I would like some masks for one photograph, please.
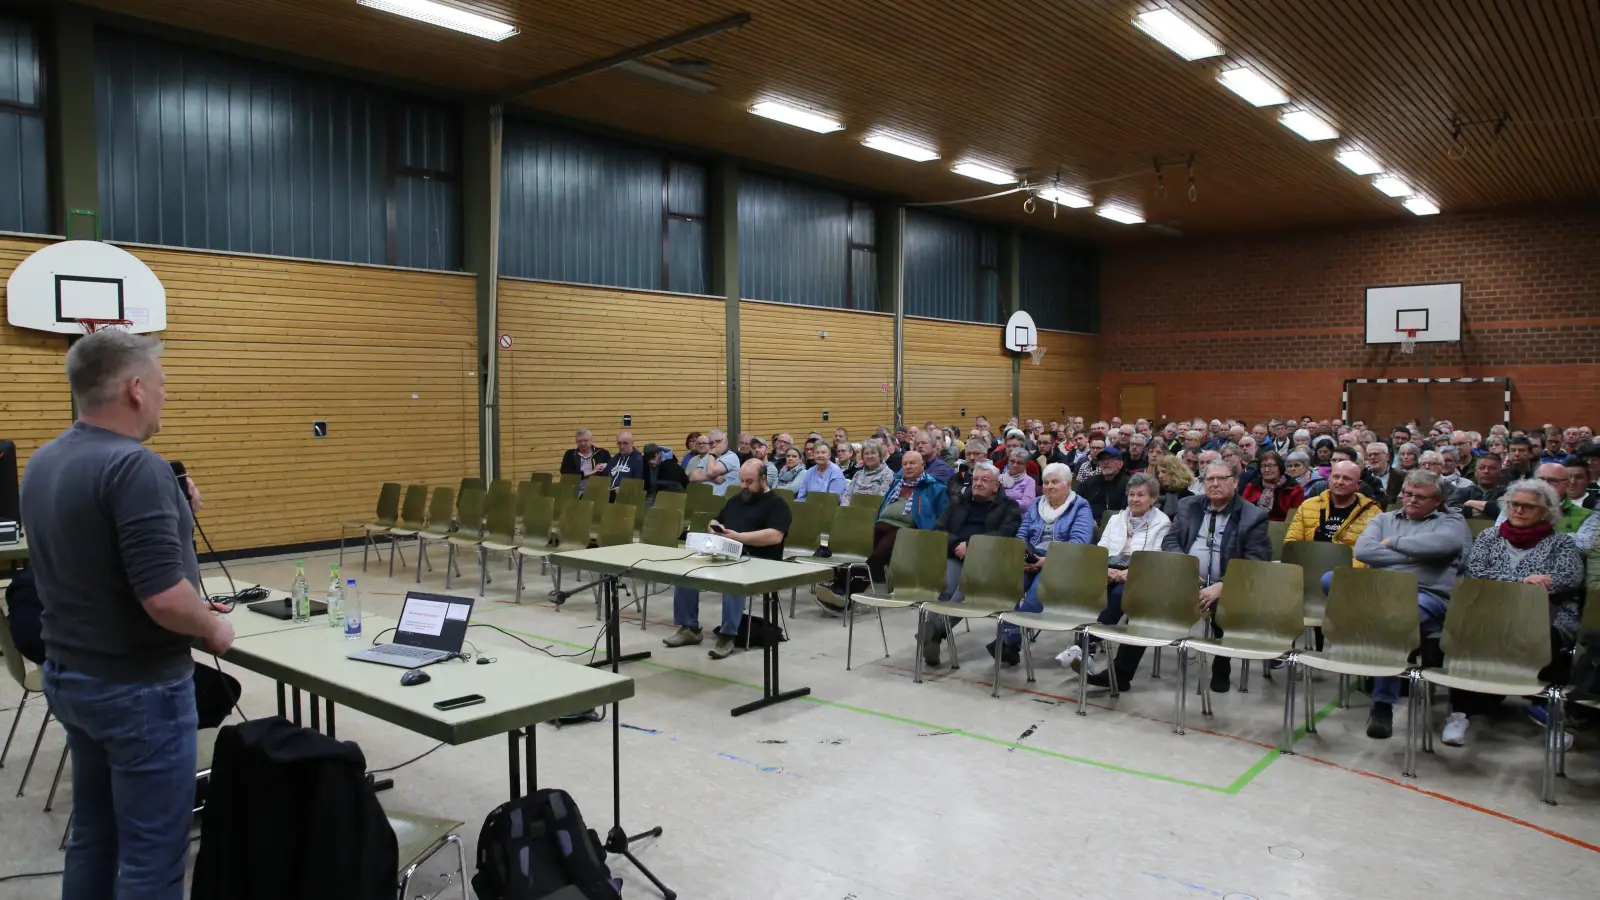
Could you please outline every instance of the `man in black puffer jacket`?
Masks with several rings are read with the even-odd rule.
[[[1021,508],[1000,490],[1000,472],[991,462],[983,461],[973,468],[970,487],[958,496],[951,496],[948,505],[937,521],[935,528],[948,534],[946,586],[940,600],[960,603],[963,598],[959,588],[959,583],[968,540],[977,535],[984,534],[1016,538],[1021,525]],[[924,663],[934,666],[939,664],[941,642],[948,632],[949,622],[945,616],[931,616],[928,620],[928,632],[923,638]]]

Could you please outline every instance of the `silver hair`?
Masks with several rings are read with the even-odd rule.
[[[1449,445],[1444,445],[1437,448],[1437,453],[1442,457],[1451,457],[1459,460],[1459,455],[1456,448]]]
[[[714,442],[719,439],[724,439],[728,436],[724,430],[714,428],[707,431],[705,436],[709,441]]]
[[[1417,454],[1420,453],[1420,447],[1414,443],[1408,442],[1402,445],[1396,450],[1397,454],[1409,451],[1413,454]]]
[[[1406,477],[1403,482],[1403,488],[1413,488],[1419,486],[1427,486],[1432,490],[1436,498],[1444,500],[1444,482],[1440,476],[1426,469],[1418,468],[1407,473]]]
[[[1380,442],[1373,442],[1368,444],[1365,448],[1366,452],[1379,452],[1386,460],[1390,455],[1390,451],[1387,445]]]
[[[1019,447],[1013,449],[1008,455],[1008,460],[1014,461],[1018,460],[1026,462],[1031,458],[1030,454],[1025,448]]]
[[[1144,488],[1153,501],[1160,496],[1160,481],[1153,475],[1141,470],[1130,478],[1126,488],[1128,492],[1136,488]]]
[[[1058,462],[1054,462],[1046,465],[1043,470],[1041,476],[1041,481],[1045,480],[1053,476],[1059,477],[1068,484],[1070,489],[1073,479],[1071,470],[1066,464]]]
[[[1505,500],[1520,492],[1536,494],[1544,511],[1544,520],[1553,526],[1559,526],[1564,516],[1560,497],[1552,486],[1545,481],[1535,478],[1517,480],[1508,486],[1503,494],[1502,507]]]
[[[1219,460],[1202,465],[1200,472],[1202,479],[1214,469],[1219,469],[1225,474],[1232,476],[1236,475],[1231,465],[1225,462]]]
[[[973,467],[973,475],[986,472],[993,475],[996,479],[1000,479],[1000,471],[990,462],[986,460]]]
[[[1199,431],[1191,429],[1185,432],[1183,436],[1186,441],[1191,440],[1199,440],[1202,436]]]
[[[163,344],[155,339],[114,329],[104,329],[77,340],[66,355],[65,369],[71,392],[81,410],[93,410],[113,401],[122,383],[132,377],[149,372],[163,352]]]
[[[1418,458],[1419,465],[1424,465],[1431,461],[1437,461],[1442,463],[1443,457],[1441,453],[1437,450],[1423,451]]]
[[[1310,458],[1308,454],[1303,451],[1296,450],[1288,454],[1284,459],[1285,465],[1295,462],[1310,466]]]
[[[580,429],[575,432],[575,438],[588,437],[592,437],[592,430],[584,428],[586,429]]]
[[[965,450],[978,450],[987,454],[989,447],[988,443],[981,439],[975,438],[967,441],[964,447]]]
[[[880,465],[884,461],[884,445],[874,437],[861,442],[859,453],[864,454],[870,451],[878,455],[880,460]]]
[[[1301,428],[1294,431],[1292,435],[1292,441],[1304,441],[1309,442],[1311,437],[1310,433],[1307,429]]]

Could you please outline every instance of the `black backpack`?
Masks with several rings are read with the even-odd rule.
[[[495,808],[485,819],[478,840],[476,873],[470,882],[479,900],[541,900],[567,887],[575,887],[586,900],[620,900],[620,880],[613,879],[606,864],[604,848],[596,832],[587,828],[577,805],[568,793],[559,789],[541,789]]]

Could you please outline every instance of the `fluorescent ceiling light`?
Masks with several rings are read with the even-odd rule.
[[[939,153],[933,150],[895,138],[883,135],[872,135],[863,140],[862,144],[867,147],[915,161],[923,162],[939,159]]]
[[[1336,160],[1355,174],[1364,176],[1375,174],[1382,171],[1382,165],[1367,153],[1358,149],[1349,149],[1336,154]]]
[[[1036,195],[1041,199],[1071,208],[1086,208],[1093,205],[1093,200],[1089,195],[1075,190],[1055,187],[1039,190]]]
[[[494,41],[502,41],[519,33],[515,26],[430,0],[358,0],[359,5],[403,16],[426,23]]]
[[[842,130],[844,125],[812,111],[774,101],[761,101],[751,107],[750,112],[763,117],[819,133],[826,133]]]
[[[1096,215],[1124,224],[1139,224],[1145,221],[1142,214],[1129,208],[1115,205],[1102,205],[1096,209]]]
[[[1253,69],[1240,67],[1224,71],[1218,75],[1217,80],[1224,86],[1255,106],[1260,107],[1278,105],[1288,102],[1288,96],[1275,85]]]
[[[1436,204],[1422,196],[1415,196],[1406,200],[1403,205],[1414,214],[1420,216],[1437,214],[1441,211]]]
[[[1393,175],[1385,175],[1373,180],[1373,186],[1388,196],[1393,197],[1407,197],[1414,193],[1413,189],[1401,179]]]
[[[965,176],[997,185],[1003,185],[1015,183],[1017,179],[1012,173],[1006,172],[977,163],[963,162],[953,166],[951,171]]]
[[[1170,9],[1162,8],[1139,14],[1132,21],[1135,26],[1185,59],[1190,60],[1222,55],[1223,49]]]
[[[1337,138],[1339,133],[1327,122],[1313,113],[1303,110],[1296,110],[1284,114],[1279,122],[1309,141],[1319,141]]]

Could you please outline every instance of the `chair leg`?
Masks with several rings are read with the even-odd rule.
[[[427,542],[423,541],[419,535],[418,542],[418,548],[419,560],[427,560],[426,552]],[[415,579],[415,583],[420,585],[424,565],[420,564],[416,568]],[[426,567],[431,571],[432,567],[430,562]]]
[[[1423,751],[1431,754],[1435,752],[1433,743],[1432,694],[1432,683],[1421,678],[1419,672],[1418,676],[1421,688],[1421,717],[1422,729],[1420,737],[1420,743]]]
[[[70,835],[75,815],[75,810],[69,814],[68,821],[63,831],[58,848],[59,851],[64,851]]]
[[[1564,736],[1561,730],[1561,714],[1557,711],[1561,701],[1561,690],[1553,685],[1545,692],[1546,708],[1546,732],[1544,736],[1545,750],[1541,790],[1541,802],[1552,806],[1557,805],[1555,794],[1556,771],[1559,758],[1562,754],[1561,746]]]
[[[463,844],[457,835],[451,834],[446,837],[446,840],[454,845],[457,856],[457,873],[459,877],[459,883],[461,890],[461,900],[469,900],[468,885],[469,878],[465,865],[465,857]]]
[[[1117,645],[1106,641],[1103,645],[1107,653],[1108,659],[1108,683],[1111,697],[1114,701],[1119,698],[1120,693],[1117,683],[1115,664],[1116,652],[1121,648]]]
[[[953,672],[959,670],[960,666],[955,634],[956,628],[952,623],[946,630],[949,638],[951,657],[949,669]],[[963,619],[963,623],[970,629],[970,623]]]
[[[997,698],[1000,684],[1003,631],[1003,624],[997,619],[996,624],[995,651],[993,655],[994,663],[994,675],[991,696]]]
[[[46,729],[51,718],[51,714],[48,707],[42,722],[23,774],[16,797],[22,797],[34,763],[38,753]]]
[[[392,534],[389,535],[391,546],[391,569],[394,555],[398,552],[402,568],[406,565],[403,553],[403,546],[400,538]]]
[[[853,636],[855,613],[856,605],[853,600],[847,599],[847,608],[845,612],[847,635],[847,672],[851,671],[852,665],[853,643]]]
[[[1306,730],[1308,734],[1316,734],[1314,691],[1311,675],[1311,667],[1304,667],[1305,676],[1304,677]]]
[[[1419,681],[1414,672],[1408,676],[1411,680],[1410,690],[1407,699],[1407,714],[1405,736],[1404,758],[1402,776],[1406,778],[1416,778],[1416,761],[1415,752],[1418,729],[1418,704],[1421,691]]]
[[[916,643],[914,661],[914,683],[922,684],[923,652],[923,645],[926,638],[926,610],[918,608],[918,617],[916,633]]]
[[[1249,680],[1251,668],[1251,660],[1243,660],[1241,666],[1241,678],[1240,693],[1249,693]],[[1265,663],[1263,663],[1263,671],[1266,672]]]
[[[522,592],[524,587],[523,578],[523,569],[525,556],[519,552],[514,551],[515,559],[515,575],[514,602],[520,606]],[[419,561],[419,572],[420,570],[420,559]]]
[[[790,606],[789,614],[791,618],[795,616],[796,612],[796,605],[797,587],[791,587]]]
[[[1077,639],[1080,649],[1080,668],[1077,716],[1086,716],[1086,693],[1088,672],[1090,664],[1090,648],[1087,631],[1081,630],[1077,632]],[[1108,668],[1108,679],[1112,684],[1114,690],[1115,678],[1115,672]]]
[[[1287,674],[1284,695],[1283,726],[1283,738],[1279,750],[1280,754],[1293,754],[1293,708],[1296,668],[1297,664],[1292,653],[1286,661],[1286,670]]]
[[[394,549],[397,543],[397,538],[390,534],[389,573],[389,577],[393,578],[395,555]]]
[[[0,768],[3,768],[4,761],[8,753],[26,704],[32,693],[25,690],[22,698],[16,710],[3,750],[0,750]]]
[[[640,627],[641,631],[646,630],[648,623],[648,601],[652,587],[651,583],[647,581],[644,585],[644,589],[639,601],[640,605]]]
[[[1024,663],[1027,682],[1031,684],[1036,682],[1032,657],[1031,652],[1031,641],[1025,640],[1022,643],[1022,654]]]
[[[371,532],[363,528],[363,572],[367,571],[368,556],[368,552],[373,546],[372,537]]]
[[[452,586],[452,576],[455,569],[455,561],[457,549],[457,545],[452,542],[447,544],[446,574],[445,585],[445,590],[450,590]]]
[[[880,636],[883,644],[884,652],[884,659],[890,658],[889,650],[887,646],[886,631],[883,618],[884,612],[884,608],[877,608],[877,618],[880,629]]]
[[[1154,649],[1151,673],[1150,677],[1153,679],[1158,679],[1161,677],[1160,673],[1162,658],[1162,648],[1158,647]]]
[[[68,748],[64,745],[51,785],[44,808],[45,813],[51,812],[53,808],[53,801],[59,785],[68,756]]]
[[[1174,734],[1185,735],[1183,724],[1183,713],[1187,695],[1187,657],[1186,648],[1180,644],[1176,650],[1179,677],[1176,684]],[[1115,678],[1114,671],[1110,679],[1114,684]]]
[[[1559,696],[1553,705],[1559,716],[1559,721],[1556,726],[1557,747],[1557,767],[1556,774],[1557,778],[1565,778],[1565,755],[1566,751],[1565,742],[1565,727],[1567,718],[1566,699],[1565,689],[1555,688]]]

